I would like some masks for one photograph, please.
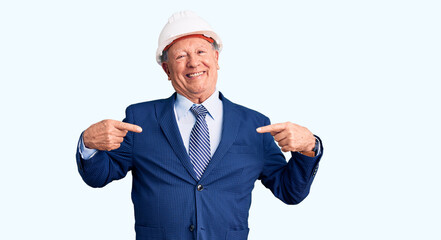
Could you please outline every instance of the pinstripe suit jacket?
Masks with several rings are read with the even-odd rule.
[[[270,124],[269,119],[262,114],[231,102],[220,93],[220,98],[223,102],[224,119],[221,141],[201,179],[197,180],[188,155],[179,132],[173,108],[176,94],[164,99],[135,104],[128,107],[124,121],[143,127],[143,133],[128,133],[119,149],[111,151],[100,151],[88,160],[82,159],[78,151],[76,155],[79,173],[85,182],[92,187],[102,187],[114,180],[122,179],[130,170],[133,176],[132,199],[134,205],[136,240],[154,240],[165,239],[188,240],[192,239],[205,240],[246,240],[248,235],[248,217],[251,200],[251,194],[255,181],[259,179],[279,199],[287,204],[296,204],[302,201],[308,194],[323,151],[316,157],[309,157],[293,152],[288,164],[270,133],[260,134],[254,130],[258,127]]]

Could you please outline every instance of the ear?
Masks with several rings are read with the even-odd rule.
[[[215,55],[217,70],[221,69],[220,68],[220,67],[218,63],[219,56],[219,52],[217,51],[215,51]]]
[[[167,75],[168,76],[168,80],[171,80],[170,73],[170,71],[167,63],[165,62],[164,61],[161,65],[164,71]]]

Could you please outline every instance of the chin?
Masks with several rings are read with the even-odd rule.
[[[195,87],[191,89],[191,92],[194,94],[202,94],[208,90],[210,88],[203,86],[198,86],[200,87]]]

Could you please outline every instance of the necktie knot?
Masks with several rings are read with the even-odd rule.
[[[198,105],[194,104],[190,109],[193,114],[194,114],[197,119],[198,116],[202,116],[204,119],[205,117],[208,112],[206,108],[202,105]]]

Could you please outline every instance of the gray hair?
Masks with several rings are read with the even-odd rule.
[[[169,61],[168,60],[168,49],[165,51],[163,51],[161,57],[160,55],[161,63]],[[214,50],[218,51],[219,49],[219,47],[216,41],[212,41],[214,42],[212,43],[211,44]]]

